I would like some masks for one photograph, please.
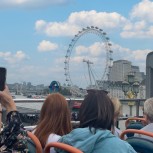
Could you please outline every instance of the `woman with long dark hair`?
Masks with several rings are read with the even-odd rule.
[[[136,153],[134,150],[128,143],[113,135],[111,130],[114,125],[114,107],[112,102],[105,92],[104,91],[96,90],[90,90],[82,103],[79,113],[80,123],[80,128],[74,130],[60,139],[59,142],[65,143],[75,147],[81,150],[82,152],[87,153]],[[65,152],[57,148],[57,152],[61,153]]]

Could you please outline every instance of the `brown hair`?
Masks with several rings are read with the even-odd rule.
[[[41,109],[40,116],[40,120],[39,118],[38,124],[34,133],[38,138],[40,141],[42,145],[42,147],[45,147],[46,142],[48,138],[48,137],[51,133],[56,134],[62,136],[70,132],[71,130],[71,129],[70,110],[69,110],[67,102],[63,96],[61,94],[57,93],[53,93],[53,94],[48,95]]]
[[[80,127],[84,128],[85,127],[93,128],[98,129],[106,129],[111,130],[111,128],[114,124],[114,107],[112,102],[105,92],[101,90],[90,90],[82,103],[79,113],[80,125]]]

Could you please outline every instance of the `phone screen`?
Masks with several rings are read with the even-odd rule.
[[[0,67],[0,91],[3,91],[5,87],[6,77],[6,68]]]

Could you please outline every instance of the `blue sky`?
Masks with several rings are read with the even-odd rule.
[[[153,50],[152,42],[153,40],[153,0],[137,0],[133,1],[125,0],[95,0],[93,1],[85,0],[11,0],[1,0],[0,5],[0,66],[3,66],[7,68],[7,82],[10,83],[29,81],[36,85],[36,84],[42,84],[49,85],[51,81],[56,80],[62,83],[61,84],[65,83],[64,67],[64,63],[66,52],[71,41],[78,32],[81,29],[88,26],[96,26],[104,30],[107,34],[112,44],[111,48],[113,51],[113,59],[116,60],[123,59],[130,60],[133,65],[139,66],[141,71],[145,72],[145,63],[146,55]],[[100,39],[95,35],[87,34],[86,36],[82,36],[77,42],[72,51],[71,58],[69,65],[72,83],[80,86],[84,82],[80,75],[85,76],[83,80],[87,80],[87,66],[82,66],[82,57],[91,60],[101,61],[101,65],[106,65],[105,64],[106,54],[102,56],[97,56],[98,50],[100,46]],[[95,68],[97,75],[102,75],[104,68],[99,70]],[[101,66],[97,63],[93,65],[96,67]]]

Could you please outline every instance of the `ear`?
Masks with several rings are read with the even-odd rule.
[[[149,123],[148,116],[145,114],[143,114],[143,117],[145,118],[147,125]]]

